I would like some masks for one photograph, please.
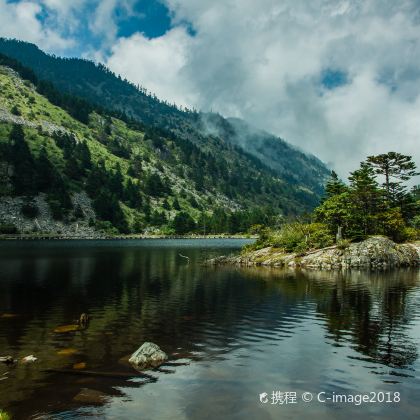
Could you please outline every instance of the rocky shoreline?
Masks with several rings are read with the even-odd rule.
[[[155,239],[239,239],[256,239],[252,236],[242,235],[171,235],[156,234],[154,235],[148,234],[118,235],[107,235],[98,233],[94,235],[88,235],[84,234],[78,235],[76,234],[60,235],[52,233],[50,234],[46,233],[44,234],[0,234],[0,241],[33,240],[132,240]]]
[[[224,265],[257,266],[302,268],[326,270],[360,268],[371,269],[383,269],[401,267],[420,267],[420,242],[397,244],[385,237],[379,236],[374,236],[358,243],[351,243],[347,247],[333,246],[300,254],[292,253],[285,253],[281,250],[269,247],[243,253],[237,256],[224,256],[215,258],[208,261],[208,265]]]

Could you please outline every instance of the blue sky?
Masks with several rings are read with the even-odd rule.
[[[316,155],[328,163],[343,177],[368,155],[394,150],[413,155],[420,166],[420,64],[420,6],[418,0],[281,0],[78,0],[0,0],[0,36],[13,37],[32,42],[48,52],[68,56],[78,56],[102,62],[115,72],[153,92],[163,99],[199,109],[217,111],[226,116],[240,117]]]

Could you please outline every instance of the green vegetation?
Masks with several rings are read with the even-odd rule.
[[[350,174],[348,186],[342,182],[333,171],[325,187],[326,194],[323,201],[313,212],[308,223],[297,222],[283,224],[279,230],[262,229],[258,242],[247,249],[257,249],[269,246],[282,249],[286,252],[300,252],[329,246],[336,242],[339,249],[345,249],[351,241],[363,239],[370,235],[385,235],[398,242],[420,239],[419,219],[420,201],[418,185],[409,192],[403,182],[417,175],[416,167],[411,157],[399,154],[394,151],[376,156],[369,156],[366,161],[361,163],[360,168]],[[385,180],[381,185],[378,178]]]
[[[103,66],[86,60],[62,58],[45,54],[34,45],[19,41],[0,38],[0,53],[13,58],[31,69],[17,69],[23,78],[31,77],[39,92],[44,95],[53,103],[65,109],[78,120],[86,123],[92,111],[112,116],[145,133],[145,141],[150,141],[163,160],[172,161],[172,145],[181,149],[182,157],[188,168],[177,167],[177,174],[186,176],[192,181],[199,192],[213,187],[231,199],[243,201],[245,209],[261,201],[285,214],[295,215],[315,208],[323,192],[323,185],[328,175],[328,171],[324,164],[314,157],[301,152],[280,139],[263,131],[254,129],[238,119],[226,119],[216,114],[204,114],[194,110],[184,109],[160,100],[140,86],[135,85],[119,77]],[[106,144],[109,151],[120,157],[128,158],[125,137],[120,137]],[[112,133],[112,123],[106,117],[103,138]],[[43,87],[48,80],[48,88]]]
[[[253,224],[270,224],[279,213],[291,211],[282,207],[289,205],[287,189],[281,181],[262,169],[239,161],[230,167],[226,156],[217,157],[211,153],[205,153],[189,141],[166,136],[161,130],[152,128],[141,130],[136,126],[99,111],[90,113],[88,124],[78,121],[61,108],[54,105],[37,92],[37,87],[19,79],[5,67],[0,67],[0,89],[2,106],[12,114],[12,109],[18,105],[23,124],[13,124],[6,121],[0,123],[0,164],[8,168],[3,175],[1,196],[25,197],[21,214],[30,219],[36,218],[40,212],[32,199],[41,193],[45,194],[53,219],[66,222],[83,219],[84,215],[80,207],[73,203],[73,194],[85,191],[91,197],[97,220],[90,225],[108,234],[153,232],[170,234],[199,233],[245,233]],[[18,64],[8,62],[23,74],[27,74]],[[277,198],[284,197],[284,202]]]
[[[10,415],[6,412],[2,410],[0,410],[0,420],[11,420],[11,419]]]

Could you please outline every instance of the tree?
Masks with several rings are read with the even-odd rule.
[[[344,231],[344,235],[348,237],[358,236],[359,232],[357,221],[352,217],[354,213],[352,206],[351,196],[350,192],[345,192],[341,194],[334,195],[325,201],[314,210],[315,221],[324,223],[329,227],[331,234],[336,234],[338,227],[342,227]]]
[[[184,211],[180,211],[175,217],[172,224],[174,229],[177,234],[184,234],[188,233],[192,231],[196,228],[196,224],[194,220],[190,215],[190,214]]]
[[[413,157],[394,152],[389,152],[386,154],[382,154],[374,156],[369,156],[366,161],[366,164],[373,169],[375,174],[382,175],[386,178],[384,184],[388,199],[391,197],[391,185],[392,179],[398,180],[397,183],[401,183],[401,181],[406,181],[415,176],[420,174],[420,173],[416,172],[416,166],[412,159]]]
[[[154,174],[150,174],[146,180],[145,187],[145,192],[149,195],[156,197],[160,197],[164,195],[168,192],[168,185],[165,185],[161,178],[157,173],[152,173]]]
[[[14,171],[12,179],[15,194],[31,194],[34,192],[36,171],[35,168],[35,162],[25,139],[25,135],[22,126],[16,124],[13,127],[9,135],[9,139],[12,145],[11,148],[11,157],[14,167]]]
[[[37,175],[36,180],[37,188],[41,191],[47,191],[53,185],[56,176],[56,172],[54,167],[50,161],[47,152],[44,146],[41,150],[36,163]]]
[[[156,210],[151,214],[150,221],[151,225],[156,226],[161,226],[167,223],[167,219],[165,213],[166,212],[160,212]]]
[[[140,192],[139,187],[137,184],[130,179],[128,179],[127,184],[125,188],[124,195],[124,199],[129,206],[135,209],[139,209],[142,205],[142,196]]]
[[[347,189],[347,188],[343,181],[341,181],[335,171],[332,170],[330,176],[330,177],[325,186],[326,199],[328,199],[336,195],[338,195],[344,193]]]
[[[111,222],[120,232],[125,233],[129,233],[129,227],[127,221],[116,196],[103,188],[96,197],[93,203],[95,211],[98,217],[102,220]]]
[[[172,206],[174,210],[179,210],[177,211],[181,210],[181,208],[179,202],[177,198],[175,198],[173,202]]]
[[[405,236],[406,222],[416,214],[417,204],[413,194],[406,193],[405,188],[400,182],[389,181],[387,190],[381,189],[376,179],[377,171],[374,167],[366,162],[362,162],[359,169],[351,173],[349,178],[350,184],[343,193],[332,196],[324,201],[314,212],[315,220],[326,224],[332,233],[336,232],[339,225],[343,228],[345,236],[350,239],[362,238],[367,235],[376,234],[386,235],[397,241],[404,240]],[[388,198],[388,193],[394,197],[392,201]]]
[[[124,189],[124,178],[121,171],[121,167],[119,163],[118,163],[115,170],[112,174],[110,178],[109,187],[110,191],[114,194],[120,199],[124,198],[123,197]]]
[[[91,153],[89,148],[87,145],[86,141],[76,143],[75,152],[76,156],[80,162],[83,174],[86,174],[85,173],[87,169],[91,169],[92,165]]]

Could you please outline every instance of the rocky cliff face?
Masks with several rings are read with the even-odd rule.
[[[14,226],[20,234],[40,236],[45,235],[51,235],[63,238],[99,238],[103,235],[90,226],[89,221],[94,221],[96,217],[89,197],[83,192],[74,194],[71,198],[74,206],[80,207],[81,215],[77,218],[73,217],[73,220],[64,222],[54,219],[49,206],[47,202],[45,194],[40,194],[30,200],[32,204],[37,210],[37,215],[32,217],[28,217],[23,214],[22,208],[29,199],[21,197],[0,197],[0,225]]]
[[[397,244],[387,238],[379,236],[375,236],[367,239],[359,243],[354,243],[343,249],[339,247],[334,246],[314,251],[308,252],[302,255],[294,254],[286,254],[271,247],[245,253],[239,256],[231,257],[221,257],[209,261],[210,264],[232,264],[250,266],[260,265],[278,267],[298,267],[318,269],[342,269],[355,268],[382,269],[398,267],[407,267],[412,266],[417,268],[420,264],[420,243]]]

